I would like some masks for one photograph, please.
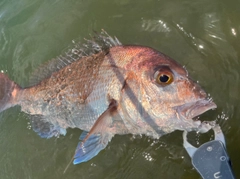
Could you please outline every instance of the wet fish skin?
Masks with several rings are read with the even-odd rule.
[[[52,73],[50,77],[44,79],[36,85],[24,89],[10,80],[3,74],[0,75],[0,82],[3,86],[0,91],[3,91],[0,100],[2,110],[15,105],[20,105],[22,110],[32,116],[31,120],[34,130],[41,136],[47,138],[61,134],[65,134],[67,128],[78,128],[88,132],[80,136],[80,141],[75,154],[75,164],[87,161],[96,155],[100,151],[105,148],[107,144],[115,134],[144,134],[158,139],[161,135],[177,130],[197,130],[202,124],[198,121],[193,121],[191,117],[202,113],[210,109],[217,108],[213,102],[206,99],[207,96],[200,86],[189,78],[186,70],[180,65],[169,57],[151,48],[142,46],[129,46],[117,45],[105,50],[99,51],[98,53],[81,58]],[[156,77],[157,73],[170,74],[174,80],[169,84],[158,84]],[[5,97],[10,95],[10,99]],[[198,104],[198,108],[194,107]]]
[[[124,86],[119,93],[120,95],[114,97],[120,101],[118,110],[125,124],[131,133],[136,134],[148,134],[157,138],[164,133],[169,133],[177,129],[184,130],[188,129],[190,130],[196,127],[194,122],[191,120],[182,121],[179,117],[175,110],[175,106],[180,106],[189,103],[193,103],[201,99],[206,99],[206,94],[197,83],[193,82],[188,76],[187,71],[175,61],[163,54],[148,47],[130,46],[126,46],[124,47],[115,47],[110,50],[111,61],[111,65],[120,67],[125,73],[123,72],[117,77],[121,82],[120,86]],[[155,82],[154,75],[156,71],[166,67],[174,74],[174,82],[167,86],[163,86],[159,85]],[[122,59],[115,61],[113,59]],[[120,70],[116,70],[116,74]],[[110,93],[114,91],[115,90],[111,90]]]
[[[175,113],[167,108],[174,105],[178,106],[201,98],[205,98],[206,94],[194,83],[187,78],[187,73],[180,65],[166,57],[151,49],[145,47],[127,46],[111,48],[105,58],[104,53],[95,55],[97,57],[87,57],[69,65],[59,71],[54,73],[50,78],[44,80],[36,86],[23,90],[20,103],[22,110],[30,114],[40,114],[45,116],[51,122],[56,121],[61,128],[74,127],[89,131],[97,118],[106,110],[109,104],[109,99],[114,99],[117,101],[123,101],[118,105],[118,110],[123,120],[127,118],[126,112],[135,123],[139,123],[140,125],[129,126],[129,130],[137,134],[145,133],[142,128],[149,126],[144,122],[147,118],[141,118],[139,110],[134,106],[140,99],[129,98],[128,90],[131,90],[135,97],[140,95],[141,99],[145,106],[139,104],[139,108],[148,109],[147,113],[158,112],[155,116],[160,116],[168,110],[167,118]],[[159,68],[164,64],[169,66],[177,74],[174,76],[181,75],[184,80],[178,84],[179,94],[174,95],[170,90],[164,92],[164,98],[161,98],[161,91],[157,91],[160,87],[153,83],[149,83],[151,72],[154,73],[154,68],[160,64]],[[159,97],[148,102],[146,97],[159,95]],[[163,123],[158,123],[156,119],[152,118],[151,120],[156,120],[157,126],[164,127]],[[127,111],[123,111],[122,103],[126,104]],[[129,87],[125,89],[122,89],[126,82]],[[159,108],[156,108],[160,103],[166,103]],[[192,91],[194,87],[199,90]],[[150,59],[144,59],[150,55]],[[144,89],[145,85],[150,87]],[[130,85],[128,81],[131,81]],[[150,131],[153,129],[147,129]]]

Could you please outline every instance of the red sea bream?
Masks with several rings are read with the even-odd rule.
[[[39,69],[35,74],[35,84],[31,85],[27,88],[23,88],[8,78],[5,73],[0,73],[0,112],[15,105],[20,105],[23,112],[29,114],[31,125],[34,131],[44,138],[48,138],[60,135],[66,135],[66,128],[78,128],[84,131],[82,134],[74,156],[74,164],[88,161],[104,149],[115,134],[143,134],[154,138],[158,138],[163,135],[171,132],[175,130],[198,130],[205,132],[212,127],[208,124],[192,119],[210,109],[216,108],[215,103],[208,99],[206,93],[201,89],[199,85],[190,79],[186,70],[174,60],[158,51],[148,47],[132,45],[123,45],[115,38],[110,37],[104,32],[103,32],[92,40],[86,40],[85,44],[81,46],[77,44],[71,49],[63,55],[58,57]]]

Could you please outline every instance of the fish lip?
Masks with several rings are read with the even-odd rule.
[[[212,100],[206,99],[200,99],[200,100],[193,102],[187,103],[183,105],[179,106],[177,106],[177,112],[186,119],[192,119],[197,116],[198,116],[211,109],[213,109],[217,108],[217,106]]]

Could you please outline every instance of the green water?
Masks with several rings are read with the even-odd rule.
[[[227,148],[236,178],[240,178],[240,142],[239,138],[240,134],[240,37],[240,0],[201,0],[197,1],[193,0],[92,0],[85,1],[74,0],[0,0],[0,69],[8,73],[11,79],[25,87],[32,72],[40,65],[63,52],[74,39],[83,39],[95,30],[105,29],[109,34],[117,36],[123,44],[139,44],[153,47],[170,56],[186,67],[193,79],[198,80],[200,84],[211,96],[218,105],[218,109],[207,113],[202,116],[205,120],[216,120],[220,123],[226,138]],[[73,156],[81,131],[76,129],[70,129],[65,137],[46,139],[41,138],[29,128],[27,117],[17,107],[8,110],[0,114],[0,179],[90,179],[101,178],[113,179],[152,178],[175,179],[197,179],[201,176],[193,169],[190,159],[182,146],[182,133],[178,131],[165,136],[156,141],[149,138],[129,135],[123,136],[115,136],[105,150],[88,162],[77,165],[71,165],[64,175],[63,171]],[[198,145],[213,138],[212,133],[197,135],[193,133],[190,137],[193,144]]]

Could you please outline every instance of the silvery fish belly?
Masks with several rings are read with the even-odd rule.
[[[209,110],[217,107],[211,100],[206,98],[206,93],[201,89],[199,85],[190,79],[186,70],[180,65],[169,57],[149,47],[129,45],[127,46],[123,45],[115,38],[111,37],[104,31],[92,40],[87,40],[82,46],[78,43],[72,48],[64,54],[49,62],[37,70],[33,75],[32,81],[28,88],[23,88],[11,80],[4,74],[0,72],[0,112],[13,106],[20,105],[22,110],[30,116],[30,120],[33,130],[39,135],[44,138],[48,138],[60,135],[66,135],[66,128],[78,128],[84,131],[82,134],[74,156],[74,164],[76,164],[87,161],[98,154],[103,149],[104,149],[115,134],[144,134],[154,138],[158,138],[162,135],[177,130],[197,130],[201,132],[206,132],[212,127],[206,123],[191,119]]]

